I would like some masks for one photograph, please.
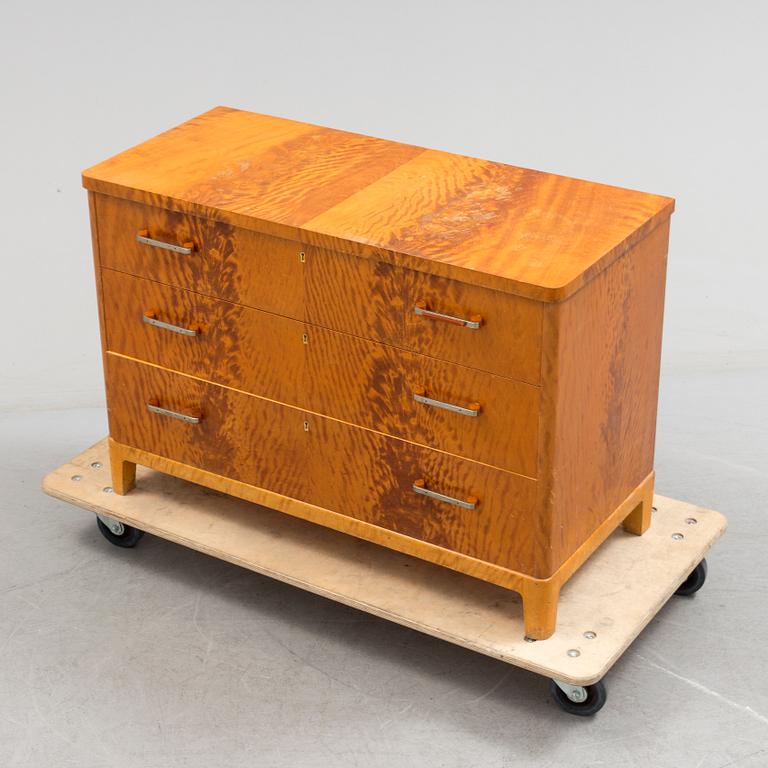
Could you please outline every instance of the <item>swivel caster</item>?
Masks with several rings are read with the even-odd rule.
[[[107,540],[114,545],[126,548],[131,548],[135,546],[145,533],[136,528],[127,525],[113,518],[103,515],[97,515],[97,522],[98,529]]]
[[[676,591],[675,594],[681,596],[689,596],[694,594],[704,585],[707,574],[707,562],[704,558]]]
[[[550,693],[555,702],[567,713],[579,716],[591,716],[597,713],[605,704],[607,697],[605,686],[602,681],[586,686],[576,686],[553,679],[550,683]]]

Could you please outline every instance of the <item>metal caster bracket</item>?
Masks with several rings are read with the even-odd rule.
[[[97,514],[97,518],[116,536],[122,536],[125,531],[125,527],[123,523],[116,519],[102,514]]]
[[[575,703],[582,703],[587,700],[588,694],[587,690],[584,686],[573,685],[553,678],[553,682],[565,693],[569,700],[573,701]]]

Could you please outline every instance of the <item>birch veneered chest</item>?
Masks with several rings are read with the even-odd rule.
[[[90,204],[105,367],[114,490],[127,493],[139,463],[437,563],[521,592],[528,636],[541,639],[553,633],[559,588],[619,524],[640,535],[650,523],[654,443],[670,199],[226,108],[216,108],[84,172]]]

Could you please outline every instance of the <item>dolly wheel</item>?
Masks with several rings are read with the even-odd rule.
[[[605,686],[602,681],[586,686],[576,686],[552,680],[550,684],[550,692],[553,699],[564,711],[577,716],[591,716],[597,713],[605,704],[607,697]]]
[[[106,539],[114,545],[126,548],[131,548],[135,546],[145,533],[136,528],[127,525],[107,516],[97,516],[97,525],[99,530]]]
[[[690,596],[694,594],[704,585],[707,574],[707,562],[704,558],[676,591],[675,594],[681,596]]]

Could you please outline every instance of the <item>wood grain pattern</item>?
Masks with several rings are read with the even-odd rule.
[[[112,269],[287,316],[390,342],[400,342],[403,335],[402,304],[399,275],[393,275],[390,265],[323,251],[294,242],[264,235],[245,229],[98,195],[96,201],[98,214],[103,265]],[[187,256],[136,242],[136,233],[146,229],[152,238],[174,244],[193,243],[194,252]]]
[[[667,222],[568,301],[546,307],[540,447],[540,501],[551,504],[552,538],[555,566],[566,559],[653,468],[666,262],[669,228]]]
[[[535,384],[540,382],[542,318],[541,303],[464,283],[409,270],[403,272],[404,290],[406,301],[404,346],[422,353]],[[474,329],[428,319],[414,313],[414,306],[421,302],[430,310],[466,319],[482,317],[480,329]]]
[[[391,265],[374,259],[361,259],[347,254],[331,252],[303,244],[302,249],[305,254],[305,312],[303,317],[307,322],[356,335],[403,346],[404,336],[402,274]]]
[[[541,307],[538,303],[506,294],[411,271],[398,270],[385,263],[327,251],[230,226],[97,195],[96,203],[102,266],[322,326],[400,346],[450,361],[532,383],[539,383],[541,323]],[[480,313],[484,320],[480,330],[467,330],[415,316],[413,305],[422,300],[440,311],[464,315]],[[139,243],[135,233],[145,230],[151,238],[177,245],[193,243],[194,253],[186,255]]]
[[[169,209],[182,211],[309,244],[382,260],[401,266],[546,301],[560,300],[573,293],[672,214],[672,199],[381,140],[276,118],[218,107],[84,172],[83,181],[88,189]]]
[[[540,561],[547,559],[539,550],[532,508],[536,493],[535,481],[372,432],[108,353],[108,391],[110,435],[120,443],[343,514],[469,556],[535,575]],[[477,497],[480,501],[476,510],[467,510],[415,494],[411,486],[417,478],[425,478],[428,487],[458,498]],[[150,413],[145,406],[149,401],[176,412],[202,414],[198,425]]]
[[[89,219],[91,234],[92,250],[97,303],[100,335],[102,351],[102,365],[105,372],[106,367],[106,344],[105,309],[102,288],[102,278],[96,204],[97,195],[92,192],[88,192]]]
[[[269,311],[295,317],[304,317],[304,268],[299,258],[300,247],[295,243],[207,220],[98,195],[95,200],[98,219],[101,264],[106,267],[192,290],[207,295],[258,306]],[[175,244],[193,242],[194,253],[186,255],[138,243],[135,235],[142,230],[147,230],[151,238]]]
[[[532,477],[536,476],[539,388],[308,324],[105,269],[102,278],[106,311],[107,349],[141,360],[429,446]],[[415,402],[412,393],[423,389],[428,397],[465,406],[478,401],[481,415],[469,417]],[[197,338],[181,335],[145,324],[142,315],[151,310],[159,320],[183,327],[201,329]]]
[[[560,589],[619,524],[639,535],[649,526],[666,254],[673,200],[233,110],[219,108],[87,171],[105,357],[115,491],[130,491],[137,462],[249,498],[516,589],[524,602],[526,632],[540,640],[554,631]],[[468,510],[413,493],[415,481],[450,497],[481,500],[478,509]],[[415,403],[413,393],[481,410],[477,419]],[[177,336],[141,322],[146,311],[165,322],[201,329],[196,338]],[[147,401],[184,413],[203,413],[202,424],[192,425],[149,413]],[[165,242],[193,245],[187,255],[135,242],[139,230]],[[479,329],[427,318],[421,310],[478,321]]]

